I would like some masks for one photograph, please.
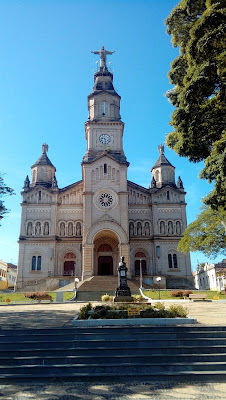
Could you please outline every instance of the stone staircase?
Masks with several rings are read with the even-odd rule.
[[[157,327],[134,327],[58,328],[1,330],[0,335],[0,382],[37,382],[49,380],[98,381],[112,381],[116,382],[129,381],[164,380],[171,381],[226,381],[226,327],[197,326]]]
[[[100,301],[102,295],[107,294],[114,296],[116,290],[118,286],[118,278],[114,276],[93,276],[80,283],[77,294],[77,301]],[[128,285],[130,288],[132,294],[139,294],[139,280],[128,280]]]

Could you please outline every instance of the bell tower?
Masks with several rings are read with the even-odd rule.
[[[121,98],[115,90],[113,84],[113,75],[108,69],[106,63],[106,57],[114,52],[106,51],[103,45],[101,50],[91,52],[100,56],[99,70],[94,75],[94,87],[88,98],[88,120],[85,124],[85,134],[87,142],[87,149],[82,162],[83,194],[83,278],[93,275],[110,274],[117,276],[117,269],[120,256],[124,256],[129,269],[129,247],[127,170],[128,164],[123,149],[123,136],[124,124],[121,120],[120,111],[120,104]]]
[[[100,66],[98,71],[94,75],[94,85],[92,93],[88,97],[88,120],[85,125],[85,132],[87,143],[87,150],[82,163],[92,162],[102,154],[106,152],[120,163],[126,163],[126,160],[123,149],[123,136],[124,124],[121,120],[120,111],[120,102],[121,98],[114,89],[113,82],[113,74],[108,69],[106,63],[106,55],[114,53],[104,49],[103,45],[100,51],[93,51],[94,54],[100,54]]]

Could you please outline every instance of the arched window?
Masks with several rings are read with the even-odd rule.
[[[135,266],[134,264],[135,274],[136,276],[140,275],[141,269],[142,267],[142,275],[147,275],[147,271],[146,254],[140,251],[135,254]]]
[[[100,115],[103,116],[109,116],[109,104],[107,102],[103,102],[101,103],[100,104]]]
[[[108,244],[103,244],[101,245],[100,245],[99,249],[98,247],[98,252],[112,252],[112,247]]]
[[[40,271],[41,269],[41,256],[33,256],[32,259],[32,271]]]
[[[168,266],[170,269],[174,268],[178,268],[177,255],[176,253],[172,253],[168,254]]]
[[[66,276],[75,276],[76,272],[76,255],[74,253],[70,252],[68,252],[64,257],[64,268],[63,275]]]

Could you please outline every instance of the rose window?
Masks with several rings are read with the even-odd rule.
[[[113,203],[113,196],[109,193],[102,193],[99,198],[99,202],[101,206],[106,208],[111,207],[111,206]]]

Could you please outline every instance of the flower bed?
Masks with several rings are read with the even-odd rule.
[[[167,310],[164,304],[159,302],[152,306],[145,304],[126,304],[124,303],[112,306],[108,305],[101,305],[93,307],[91,303],[89,303],[81,308],[79,313],[78,320],[97,319],[129,319],[129,314],[128,309],[130,309],[130,313],[134,308],[134,312],[138,307],[140,312],[139,318],[186,318],[188,314],[187,309],[181,305],[171,305]]]

